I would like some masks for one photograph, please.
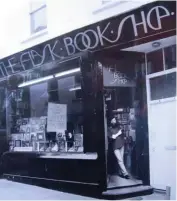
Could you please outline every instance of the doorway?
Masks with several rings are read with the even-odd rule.
[[[107,58],[98,65],[103,67],[104,98],[105,118],[105,131],[107,139],[107,184],[108,188],[121,187],[140,185],[149,179],[148,171],[149,173],[148,139],[147,113],[146,94],[146,75],[145,62],[142,55],[137,54],[133,54],[121,52],[117,59]],[[119,124],[122,135],[122,144],[115,148],[115,140],[111,137],[113,133],[109,131],[113,129],[112,120],[115,119]],[[120,149],[121,164],[115,152],[119,151]],[[126,169],[126,174],[121,170]]]

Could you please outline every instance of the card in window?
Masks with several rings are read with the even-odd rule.
[[[17,123],[16,121],[17,125],[21,126],[22,124],[22,119],[17,119]]]
[[[43,116],[45,117],[40,117],[40,124],[42,125],[46,125],[47,119],[47,117]]]
[[[22,125],[27,125],[29,121],[29,119],[28,118],[24,118],[23,120],[22,118]]]
[[[21,140],[15,140],[15,147],[21,147]]]
[[[22,133],[26,132],[26,126],[22,125],[20,127],[20,133]]]
[[[45,134],[43,133],[37,133],[37,141],[44,141],[45,140],[45,136],[44,138]]]
[[[45,125],[41,125],[40,124],[39,129],[40,132],[44,132],[45,130]]]
[[[31,127],[28,125],[26,128],[26,133],[30,133],[31,131]]]
[[[30,141],[30,134],[26,133],[28,134],[24,134],[24,140],[26,141]]]
[[[31,144],[27,141],[22,141],[22,147],[29,147],[30,145]]]

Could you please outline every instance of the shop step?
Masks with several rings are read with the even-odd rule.
[[[153,188],[151,186],[147,186],[141,185],[140,186],[136,186],[121,188],[114,189],[110,189],[106,191],[103,192],[102,195],[104,198],[105,199],[123,199],[133,197],[139,196],[148,195],[153,193]]]

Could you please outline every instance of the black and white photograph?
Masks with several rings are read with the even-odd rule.
[[[176,1],[142,0],[43,0],[0,0],[0,23],[1,27],[0,40],[0,200],[176,200],[176,106],[177,102],[176,91]]]

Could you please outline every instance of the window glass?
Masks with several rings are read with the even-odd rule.
[[[102,5],[109,4],[107,3],[119,2],[119,0],[101,0]]]
[[[46,7],[45,5],[39,8],[35,11],[34,11],[30,14],[31,16],[31,33],[35,33],[42,30],[47,28],[47,22],[46,11]]]
[[[163,56],[162,49],[159,50],[155,51],[154,51],[147,54],[147,74],[150,74],[158,72],[163,71]]]
[[[8,118],[11,127],[10,132],[11,139],[10,140],[10,147],[11,151],[19,151],[23,150],[47,152],[53,152],[57,153],[62,152],[83,152],[83,116],[82,99],[81,80],[80,71],[69,76],[54,78],[44,82],[23,87],[9,91],[10,100]]]
[[[156,77],[150,79],[150,92],[151,100],[157,100],[166,98],[175,97],[176,95],[176,72],[173,72],[168,74]]]
[[[176,45],[172,45],[172,46],[165,48],[164,47],[165,61],[165,69],[169,69],[177,67],[176,66]]]
[[[33,85],[35,86],[30,86],[30,97],[33,97],[31,98],[30,99],[30,111],[31,117],[36,117],[47,116],[47,110],[48,100],[47,83],[41,83],[43,84]]]
[[[6,99],[5,93],[5,89],[4,87],[0,87],[0,129],[6,129],[6,101],[5,103]]]

